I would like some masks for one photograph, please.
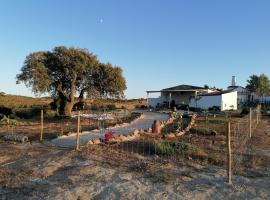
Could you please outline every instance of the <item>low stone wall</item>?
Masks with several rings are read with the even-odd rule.
[[[136,129],[133,133],[126,135],[118,135],[113,137],[115,138],[112,138],[109,142],[113,143],[114,142],[123,142],[133,140],[140,137],[141,131],[140,131]],[[89,140],[87,143],[87,145],[95,145],[100,144],[104,142],[106,142],[102,139],[92,139],[94,140]]]
[[[137,117],[132,121],[128,123],[114,124],[116,125],[106,127],[106,129],[120,128],[123,127],[127,126],[139,120],[139,119],[143,119],[144,118],[144,114],[142,113],[138,113],[141,114],[137,116],[139,117]],[[71,132],[66,135],[68,136],[76,136],[77,133]],[[93,131],[99,131],[99,129],[92,129],[94,130],[90,130]],[[59,136],[62,137],[66,137],[64,136]]]
[[[144,136],[147,135],[147,132],[150,133],[152,132],[149,130],[138,130],[136,129],[133,133],[126,135],[122,135],[114,136],[114,138],[109,142],[123,142],[133,140],[139,138],[140,136]],[[175,139],[180,137],[184,135],[189,132],[192,127],[194,126],[196,119],[197,115],[193,114],[195,115],[192,115],[189,125],[181,132],[177,133],[171,133],[166,135],[165,138],[166,139]],[[96,140],[92,140],[88,141],[87,145],[95,145],[100,144],[104,142],[102,139],[94,139]],[[173,123],[173,117],[171,117],[161,123],[161,127],[163,128],[168,124]]]
[[[135,139],[139,137],[142,132],[142,130],[135,129],[133,133],[125,135],[120,135],[114,136],[114,138],[109,141],[111,142],[122,142]],[[109,127],[109,129],[123,127],[127,126],[139,120],[144,118],[144,114],[142,112],[141,115],[134,120],[129,123],[125,123],[118,125],[114,125],[116,126]],[[105,141],[102,140],[104,139],[92,139],[87,142],[87,145],[99,144]]]
[[[166,139],[175,139],[184,135],[188,133],[190,130],[195,124],[197,115],[195,114],[193,115],[192,116],[190,122],[186,128],[182,131],[177,133],[170,133],[166,135],[165,136]]]
[[[13,134],[8,134],[3,136],[3,140],[7,141],[18,142],[22,142],[20,143],[26,142],[28,141],[28,137],[23,135]]]

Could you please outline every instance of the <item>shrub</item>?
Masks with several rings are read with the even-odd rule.
[[[103,104],[98,102],[94,102],[93,104],[92,102],[91,109],[91,110],[96,111],[105,111],[106,110],[106,106]]]
[[[107,110],[116,110],[117,108],[115,104],[109,104],[105,107],[107,107]]]
[[[16,108],[15,111],[14,110],[16,116],[20,118],[28,119],[33,118],[41,115],[40,114],[42,108],[40,107],[33,107],[31,108]]]
[[[0,114],[2,114],[6,116],[10,116],[13,112],[12,109],[8,108],[4,106],[0,106]]]
[[[244,107],[241,112],[241,115],[245,115],[249,114],[249,108],[245,107]]]
[[[175,141],[153,141],[155,142],[151,143],[151,147],[150,148],[152,153],[155,153],[159,155],[173,155],[182,153],[188,150],[188,148],[187,144],[181,142]]]

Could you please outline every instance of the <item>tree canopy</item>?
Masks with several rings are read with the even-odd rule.
[[[27,87],[31,87],[33,92],[36,94],[50,93],[56,100],[60,114],[64,114],[70,116],[73,105],[79,100],[83,98],[86,92],[90,97],[92,92],[101,97],[107,97],[118,98],[123,97],[123,93],[126,88],[126,82],[122,74],[122,69],[119,67],[114,67],[109,63],[105,64],[98,61],[97,57],[85,49],[73,48],[74,47],[69,48],[62,46],[56,47],[51,51],[44,51],[34,52],[27,56],[23,66],[21,69],[21,73],[17,75],[17,83],[23,82]],[[75,98],[77,94],[79,98]]]
[[[247,84],[246,88],[251,92],[252,92],[256,93],[259,97],[270,95],[270,83],[269,78],[264,74],[262,74],[258,76],[256,75],[252,75],[248,81],[247,79]]]

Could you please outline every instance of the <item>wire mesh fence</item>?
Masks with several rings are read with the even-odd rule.
[[[133,115],[129,110],[117,110],[109,112],[86,111],[74,112],[70,118],[62,117],[54,117],[51,113],[44,111],[43,114],[40,110],[36,116],[26,120],[19,119],[16,125],[12,126],[4,123],[0,124],[0,133],[7,133],[7,132],[27,134],[32,140],[46,139],[50,140],[63,135],[75,135],[79,131],[80,134],[89,132],[90,136],[94,129],[98,134],[98,138],[103,138],[106,133],[113,132],[115,136],[120,137],[119,135],[125,135],[126,139],[115,142],[106,142],[101,145],[106,148],[106,154],[109,160],[111,153],[125,160],[129,160],[135,156],[139,157],[141,161],[156,164],[155,166],[159,166],[167,163],[171,163],[177,165],[182,165],[188,162],[196,161],[202,164],[211,164],[223,166],[228,163],[227,157],[228,153],[228,142],[226,137],[229,131],[231,137],[232,159],[231,161],[232,165],[231,169],[233,174],[236,175],[243,173],[246,169],[247,156],[252,155],[250,144],[254,131],[257,127],[261,119],[261,107],[251,109],[249,114],[242,118],[235,120],[226,114],[222,116],[215,114],[212,116],[205,114],[197,119],[195,124],[186,132],[177,138],[173,132],[178,131],[182,132],[186,127],[190,126],[192,117],[188,116],[180,122],[182,127],[179,130],[179,122],[174,120],[170,123],[166,124],[161,134],[152,133],[151,127],[153,123],[153,119],[150,120],[144,119],[148,123],[129,123],[138,117],[138,115]],[[119,129],[113,127],[118,124],[122,124],[128,122]],[[231,121],[230,131],[227,130],[227,121]],[[134,135],[135,129],[137,132],[136,137],[128,137]],[[168,115],[164,114],[163,119],[168,118]],[[96,154],[93,150],[92,154]]]

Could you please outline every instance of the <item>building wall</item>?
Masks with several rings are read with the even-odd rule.
[[[237,93],[237,97],[238,105],[248,102],[249,98],[249,91],[248,93],[247,89],[240,87],[235,88],[233,91],[232,89],[233,93],[235,90]]]
[[[222,111],[227,110],[237,110],[237,93],[236,91],[234,92],[226,93],[221,95],[222,99],[221,100],[221,109]]]
[[[193,97],[193,100],[192,98],[189,104],[190,107],[196,107],[204,109],[207,109],[211,107],[216,106],[220,107],[221,105],[221,95],[216,95],[214,96],[201,96],[200,99],[197,100],[197,103],[196,101]]]
[[[188,106],[191,97],[194,96],[195,92],[172,92],[171,95],[171,101],[174,100],[177,105],[183,104],[187,104]],[[169,102],[170,100],[169,93],[162,92],[162,97],[163,101]]]

